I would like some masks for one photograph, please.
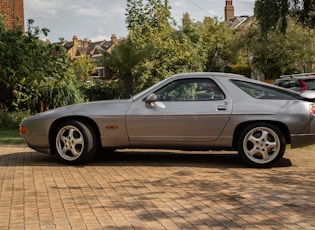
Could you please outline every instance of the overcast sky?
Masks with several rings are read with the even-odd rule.
[[[119,38],[127,36],[127,32],[125,20],[126,6],[126,0],[38,0],[24,0],[24,11],[25,21],[31,19],[35,19],[35,25],[41,28],[46,28],[50,30],[48,37],[52,42],[58,42],[60,37],[70,41],[75,34],[80,39],[86,38],[93,41],[109,40],[113,33]],[[172,16],[179,24],[184,13],[188,12],[194,21],[202,21],[207,16],[213,17],[215,16],[224,21],[224,14],[225,0],[168,0],[168,4],[172,8],[171,12]],[[233,0],[235,16],[248,15],[253,15],[254,0]]]

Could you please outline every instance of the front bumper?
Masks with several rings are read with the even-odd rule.
[[[31,148],[39,152],[46,153],[46,154],[50,154],[50,149],[49,142],[47,136],[38,136],[23,134],[21,134],[21,135],[24,139],[27,145]]]

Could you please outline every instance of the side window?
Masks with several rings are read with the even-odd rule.
[[[295,80],[291,80],[290,82],[289,80],[288,87],[285,88],[291,88],[298,87],[297,81]]]
[[[177,80],[172,82],[160,89],[155,92],[159,101],[198,101],[219,100],[223,100],[225,97],[221,89],[210,79],[205,79],[202,78],[198,79],[187,79]]]
[[[290,82],[291,81],[285,80],[283,81],[281,86],[285,88],[290,88],[291,87]]]
[[[280,80],[276,80],[274,84],[275,85],[276,85],[286,88],[293,88],[298,87],[298,82],[296,80],[292,79],[282,79]]]
[[[279,82],[278,85],[285,88],[290,88],[297,87],[297,82],[294,80],[283,80]]]
[[[298,98],[297,94],[286,91],[282,91],[278,89],[275,89],[266,85],[257,84],[249,82],[245,82],[237,80],[232,80],[233,83],[246,93],[253,97],[257,99],[271,99],[276,100],[274,99],[283,100],[293,100]]]

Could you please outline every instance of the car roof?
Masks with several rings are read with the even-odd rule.
[[[315,73],[301,73],[303,74],[298,74],[284,75],[280,76],[280,79],[314,79],[315,77]]]
[[[186,73],[176,74],[169,77],[170,78],[184,78],[189,77],[207,77],[211,76],[222,77],[245,78],[246,78],[245,76],[237,74],[230,73],[216,72],[193,72],[189,73]]]

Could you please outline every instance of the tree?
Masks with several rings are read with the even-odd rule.
[[[288,24],[288,15],[296,21],[300,23],[304,26],[313,29],[315,28],[315,0],[256,0],[255,5],[254,12],[257,19],[259,23],[263,35],[266,35],[268,31],[276,30],[275,29],[280,27],[281,32],[285,32],[287,28]]]
[[[127,41],[119,44],[114,47],[110,53],[103,51],[103,61],[104,67],[111,71],[123,80],[124,88],[124,93],[123,97],[127,98],[133,95],[133,70],[138,63],[145,59],[149,52],[148,48],[144,48],[140,50],[133,47],[131,43]]]
[[[314,31],[310,31],[295,23],[292,20],[288,22],[287,30],[285,34],[280,30],[269,31],[267,35],[263,36],[258,28],[253,27],[246,33],[242,39],[246,47],[250,52],[252,56],[252,63],[253,67],[265,73],[267,79],[274,79],[283,74],[298,72],[301,72],[307,68],[311,68],[311,66],[314,61]]]
[[[161,0],[148,0],[146,5],[144,5],[142,0],[127,0],[127,8],[126,17],[127,27],[129,31],[136,31],[140,29],[145,32],[150,28],[159,28],[166,23],[170,17],[170,13],[168,9],[162,4]]]
[[[26,34],[23,33],[20,27],[9,30],[2,26],[0,30],[0,85],[4,92],[4,97],[1,97],[1,104],[8,110],[22,110],[39,111],[73,103],[82,102],[83,98],[76,86],[76,80],[68,56],[61,46],[56,45],[47,45],[38,38],[41,33],[47,34],[49,30],[45,28],[41,29],[33,25],[34,21],[29,19]]]
[[[88,78],[91,74],[95,72],[96,66],[96,64],[94,63],[92,58],[87,56],[86,53],[79,58],[74,60],[72,64],[72,68],[74,69],[74,72],[78,80],[84,81],[88,80]]]
[[[205,56],[201,50],[198,43],[195,43],[184,34],[179,31],[174,27],[175,25],[170,17],[169,9],[159,0],[148,0],[145,6],[142,1],[132,0],[128,0],[127,15],[126,21],[128,25],[129,33],[128,39],[135,48],[140,50],[145,47],[150,47],[154,52],[150,57],[144,60],[134,67],[134,71],[136,91],[140,91],[157,82],[175,73],[197,71],[202,71],[204,68],[204,62]]]
[[[220,67],[224,67],[229,65],[236,61],[232,58],[235,58],[237,51],[233,49],[233,44],[235,37],[232,30],[228,28],[225,22],[220,22],[215,18],[213,19],[209,18],[205,18],[204,22],[201,25],[200,32],[202,39],[202,47],[206,52],[207,57],[206,66],[206,71],[216,71],[221,70]]]

